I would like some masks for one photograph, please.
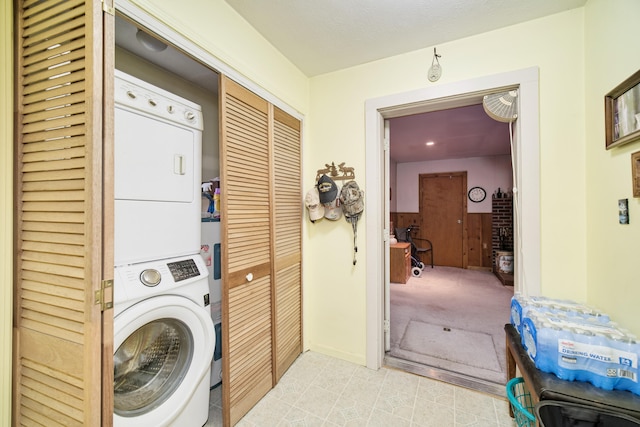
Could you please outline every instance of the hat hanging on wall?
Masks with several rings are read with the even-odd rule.
[[[320,203],[327,204],[333,202],[336,198],[338,193],[338,189],[336,184],[330,177],[325,174],[320,177],[317,183],[317,187],[319,195]]]
[[[335,221],[341,218],[343,213],[341,204],[340,200],[337,196],[331,203],[323,204],[325,213],[324,212],[324,217],[330,220]]]
[[[324,206],[320,202],[319,195],[317,187],[314,187],[307,192],[305,198],[305,205],[308,209],[310,221],[314,222],[319,219],[323,218],[325,214],[325,210]]]
[[[347,222],[351,223],[354,234],[354,244],[353,265],[356,265],[357,241],[357,223],[364,209],[364,193],[355,181],[348,181],[342,188],[340,194],[340,201],[345,219]]]

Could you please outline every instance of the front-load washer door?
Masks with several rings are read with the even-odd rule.
[[[198,386],[206,378],[207,385],[214,348],[214,329],[209,312],[188,299],[180,296],[164,295],[143,300],[117,315],[114,322],[114,426],[139,426],[143,425],[166,426],[180,416],[198,391]],[[208,405],[200,409],[205,412],[204,420],[208,411]]]

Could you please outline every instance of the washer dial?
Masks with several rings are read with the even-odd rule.
[[[161,279],[161,275],[159,271],[154,269],[147,269],[142,271],[140,275],[140,280],[144,285],[149,287],[153,287],[159,284]]]

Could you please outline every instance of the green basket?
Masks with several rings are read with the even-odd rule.
[[[506,388],[507,395],[513,412],[516,423],[518,427],[536,427],[536,422],[535,417],[532,413],[534,410],[534,406],[529,392],[527,391],[522,377],[517,377],[512,379],[507,383]]]

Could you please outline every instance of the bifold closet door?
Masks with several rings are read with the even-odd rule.
[[[301,241],[302,201],[301,180],[302,173],[301,164],[301,124],[299,120],[274,107],[274,130],[273,134],[274,156],[274,186],[275,214],[274,240],[275,246],[274,275],[274,301],[275,377],[278,381],[302,351],[301,262]]]
[[[222,224],[222,267],[223,407],[225,425],[235,425],[273,386],[272,320],[271,209],[271,161],[269,105],[266,101],[224,76],[221,76],[220,126],[221,130],[220,150],[221,154]]]
[[[113,196],[110,185],[113,167],[111,162],[113,102],[112,85],[108,81],[113,72],[112,52],[113,44],[113,16],[102,11],[114,5],[112,1],[42,0],[15,2],[16,26],[15,30],[17,58],[16,77],[17,114],[15,175],[16,179],[16,252],[14,316],[13,425],[111,426],[113,386],[113,312],[96,303],[101,284],[113,277]]]

